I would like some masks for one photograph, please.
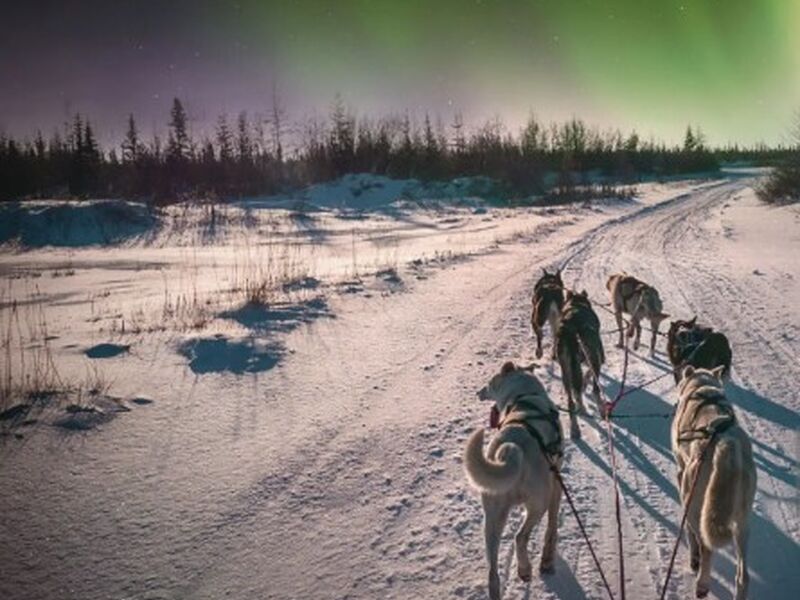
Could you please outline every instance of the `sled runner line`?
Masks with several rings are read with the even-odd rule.
[[[548,458],[550,464],[550,468],[559,484],[562,490],[589,550],[595,565],[610,599],[616,600],[595,551],[578,512],[573,502],[572,498],[559,470],[553,462]]]
[[[605,401],[603,410],[610,457],[611,475],[614,487],[615,503],[615,517],[617,529],[617,540],[619,564],[619,587],[621,600],[625,600],[626,596],[625,589],[625,576],[624,547],[621,517],[621,504],[618,479],[616,457],[614,445],[613,428],[610,418],[616,405],[622,397],[627,376],[629,357],[628,346],[626,342],[621,383],[618,393],[613,401]],[[595,383],[603,395],[607,397],[604,390],[599,384],[599,375],[594,369],[588,359],[588,354],[582,340],[578,337],[581,351],[585,356]]]

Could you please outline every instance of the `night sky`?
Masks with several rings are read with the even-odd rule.
[[[172,96],[186,100],[196,133],[210,129],[219,113],[267,112],[275,82],[291,119],[300,120],[314,112],[326,112],[336,92],[361,114],[379,114],[407,109],[421,118],[426,110],[448,122],[459,109],[471,123],[499,114],[514,130],[531,111],[546,120],[580,116],[601,127],[633,128],[672,142],[680,139],[687,123],[702,125],[712,143],[779,141],[800,104],[800,0],[424,0],[172,1],[4,2],[0,14],[0,131],[25,136],[40,128],[46,133],[77,111],[90,116],[109,142],[122,135],[126,113],[134,112],[144,130],[164,129]]]

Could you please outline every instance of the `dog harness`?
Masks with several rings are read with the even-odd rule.
[[[693,411],[691,422],[695,420],[700,410],[704,407],[714,405],[723,413],[706,426],[692,429],[686,429],[679,432],[678,441],[681,443],[710,438],[726,431],[736,424],[736,418],[732,407],[724,404],[720,404],[719,400],[726,398],[720,391],[706,396],[702,396]],[[689,401],[696,401],[697,397],[693,397]]]
[[[620,294],[624,305],[627,305],[628,300],[629,300],[638,293],[649,287],[647,284],[633,277],[628,276],[620,280],[620,284],[627,284],[632,285],[631,291],[627,293],[627,294],[621,291]]]
[[[525,399],[533,394],[525,394],[515,398],[506,410],[506,417],[500,422],[498,429],[508,425],[522,425],[525,429],[534,439],[545,454],[550,457],[559,457],[563,455],[562,444],[563,440],[561,435],[558,411],[553,408],[545,412],[537,404]],[[545,441],[540,432],[533,426],[532,421],[544,421],[552,426],[556,435],[555,439],[549,443]],[[517,408],[525,414],[508,418]]]

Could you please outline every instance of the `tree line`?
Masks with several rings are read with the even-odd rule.
[[[125,135],[118,147],[102,149],[89,119],[76,114],[71,122],[45,140],[41,132],[26,141],[0,134],[0,200],[35,197],[121,197],[163,202],[210,198],[220,199],[274,193],[355,173],[370,173],[399,178],[438,180],[480,175],[495,179],[512,197],[551,192],[568,195],[576,187],[598,179],[629,184],[642,177],[697,173],[717,170],[723,160],[767,164],[783,160],[791,149],[767,146],[710,148],[700,128],[687,127],[683,144],[674,146],[614,130],[601,130],[575,118],[562,123],[545,124],[532,115],[517,135],[510,132],[498,117],[470,129],[458,113],[448,125],[427,115],[418,123],[406,113],[377,119],[358,117],[337,96],[328,115],[290,126],[278,101],[274,101],[269,118],[252,118],[242,111],[232,122],[225,114],[219,117],[213,132],[196,139],[191,135],[187,111],[180,99],[174,98],[170,112],[166,140],[155,134],[145,141],[132,114],[128,117]]]
[[[776,163],[774,168],[758,189],[759,195],[764,201],[775,204],[784,204],[800,202],[800,110],[796,115],[794,125],[790,133],[791,145],[790,151],[782,156]]]

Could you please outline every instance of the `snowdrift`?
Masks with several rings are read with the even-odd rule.
[[[333,181],[313,185],[298,191],[270,196],[242,200],[238,205],[248,208],[275,208],[311,210],[320,209],[338,209],[348,211],[377,211],[395,208],[428,207],[435,205],[449,204],[463,206],[477,206],[486,202],[493,203],[504,199],[502,185],[488,177],[457,178],[450,181],[435,181],[425,182],[415,179],[393,179],[383,176],[368,174],[350,174]]]
[[[98,200],[94,201],[31,201],[0,204],[0,244],[13,242],[25,247],[34,248],[47,246],[72,247],[118,244],[145,234],[152,230],[158,222],[156,215],[144,204],[115,200]]]

